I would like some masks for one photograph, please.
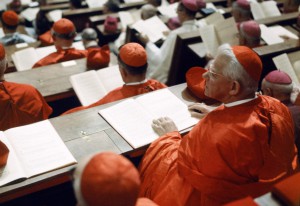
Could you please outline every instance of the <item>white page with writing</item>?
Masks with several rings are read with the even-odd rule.
[[[237,28],[236,23],[233,17],[230,17],[223,21],[215,24],[215,28],[217,33],[218,39],[220,40],[220,44],[228,43],[229,44],[233,46],[234,45],[238,45],[239,43],[239,32]]]
[[[207,3],[206,4],[206,8],[210,8],[216,11],[217,11],[217,9],[213,3],[209,2]]]
[[[293,65],[294,71],[296,75],[298,80],[300,80],[300,60],[296,61],[293,63]]]
[[[39,7],[35,8],[28,8],[24,10],[21,12],[21,16],[22,16],[27,20],[31,22],[32,21],[36,19],[36,16],[40,9]]]
[[[70,81],[75,92],[78,98],[83,106],[87,106],[99,100],[105,95],[108,93],[102,84],[101,80],[94,69],[86,72],[77,74],[70,76]]]
[[[21,0],[21,4],[23,5],[27,5],[33,2],[31,1],[33,0]]]
[[[13,147],[12,147],[4,133],[5,132],[0,131],[0,139],[8,148],[10,152],[8,158],[7,163],[4,168],[0,168],[0,186],[2,186],[15,180],[17,180],[21,178],[27,178],[27,177],[23,169],[22,168],[20,163],[17,157]]]
[[[264,12],[265,16],[267,17],[280,16],[281,14],[277,6],[277,3],[275,1],[271,0],[269,1],[264,1],[260,3]]]
[[[256,2],[250,2],[250,6],[251,12],[253,16],[254,19],[256,20],[266,18],[265,14],[260,3]]]
[[[62,10],[58,9],[57,10],[53,10],[49,12],[48,13],[49,16],[53,22],[55,22],[61,19],[62,17]]]
[[[205,22],[209,25],[213,25],[219,22],[223,22],[225,19],[223,15],[218,12],[215,12],[213,13],[207,17],[205,18]]]
[[[89,8],[101,7],[108,1],[106,0],[86,0],[86,2]]]
[[[28,177],[34,176],[40,174],[76,163],[76,161],[48,119],[40,122],[14,128],[4,131],[12,146],[13,146],[23,168]]]
[[[122,28],[126,28],[128,24],[129,25],[130,25],[134,23],[135,22],[130,12],[126,11],[121,11],[119,12],[118,13],[119,17],[121,22]]]
[[[175,123],[179,131],[183,130],[192,126],[196,124],[199,120],[200,119],[193,118],[188,110],[188,108],[186,104],[185,104],[177,97],[171,92],[170,92],[168,88],[163,89],[157,90],[147,94],[148,95],[143,95],[136,98],[136,102],[137,100],[146,110],[152,114],[153,114],[156,119],[162,117],[168,117],[172,119]]]
[[[286,36],[293,39],[299,39],[298,36],[285,28],[279,25],[274,26],[268,27],[269,31],[274,34],[275,34],[280,37],[281,36]]]
[[[270,45],[284,42],[285,41],[276,34],[277,33],[272,33],[266,25],[262,24],[259,25],[259,26],[261,30],[261,38],[265,41],[267,45]]]
[[[5,35],[3,29],[4,28],[0,28],[0,38],[4,37]]]
[[[99,113],[132,147],[135,148],[141,147],[150,143],[159,137],[152,128],[151,124],[154,117],[146,110],[145,110],[143,106],[139,104],[133,99],[132,99],[127,99],[117,104],[112,106],[105,109],[100,110]]]
[[[157,7],[158,11],[163,15],[168,17],[169,18],[175,17],[177,16],[177,12],[178,2],[175,2],[175,3],[167,5],[164,5]]]
[[[101,69],[98,70],[97,73],[106,91],[109,92],[115,89],[124,85],[124,83],[121,75],[119,70],[119,66],[117,65],[115,65],[113,66]]]
[[[220,46],[219,42],[215,29],[214,25],[207,25],[209,26],[205,26],[201,28],[200,29],[200,35],[204,44],[205,49],[214,57],[216,55],[218,47]]]
[[[31,47],[30,47],[28,48],[27,48],[17,51],[11,56],[15,66],[16,66],[17,71],[22,71],[31,69],[36,62],[40,60],[40,59],[37,54],[35,48]]]
[[[295,72],[288,57],[286,53],[282,54],[273,58],[272,59],[277,69],[285,72],[290,76],[293,82],[298,83],[299,83],[299,81]]]

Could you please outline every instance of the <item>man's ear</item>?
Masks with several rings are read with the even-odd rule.
[[[240,83],[237,81],[232,81],[231,90],[229,92],[230,95],[234,96],[240,93],[241,87]]]
[[[269,96],[274,97],[273,94],[273,92],[271,88],[265,88],[264,91],[264,95],[265,95]]]

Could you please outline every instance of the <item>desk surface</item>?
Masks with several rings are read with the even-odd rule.
[[[75,158],[78,160],[87,155],[103,151],[111,151],[119,154],[123,154],[132,152],[133,148],[110,126],[98,113],[99,110],[116,103],[114,102],[74,113],[50,119],[50,121]],[[40,175],[12,185],[6,186],[0,188],[0,202],[4,202],[16,198],[54,186],[71,180],[71,171],[75,166],[70,166],[65,168],[60,169]],[[186,91],[186,84],[181,84],[169,88],[171,92],[181,99],[187,104],[195,101],[193,97]]]
[[[82,59],[74,60],[77,64],[72,66],[67,67],[63,67],[61,63],[54,64],[46,66],[41,67],[37,69],[33,69],[25,71],[14,72],[5,74],[5,80],[18,83],[29,84],[33,86],[38,89],[47,102],[55,101],[58,100],[73,96],[75,95],[71,84],[68,78],[72,75],[80,73],[87,71],[86,64],[86,58]],[[116,56],[111,53],[111,62],[112,66],[117,64]]]

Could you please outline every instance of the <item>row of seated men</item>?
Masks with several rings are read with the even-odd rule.
[[[151,144],[144,156],[139,168],[141,183],[140,189],[134,193],[150,199],[157,205],[222,205],[234,200],[248,196],[257,197],[269,191],[274,184],[298,171],[297,150],[295,146],[295,123],[300,121],[294,121],[290,110],[278,100],[269,96],[283,90],[277,88],[281,86],[288,88],[282,93],[289,93],[292,83],[290,78],[283,72],[275,72],[264,78],[266,82],[271,83],[263,86],[264,95],[256,95],[262,70],[262,64],[258,56],[248,47],[223,45],[219,49],[216,57],[202,75],[191,75],[196,78],[187,79],[188,86],[194,94],[204,98],[202,100],[209,98],[222,104],[216,109],[210,112],[205,104],[200,103],[189,106],[192,115],[203,118],[188,134],[182,137],[171,119],[163,117],[153,121],[153,128],[161,137]],[[120,99],[166,87],[161,83],[155,80],[146,80],[147,61],[152,58],[141,45],[134,43],[128,43],[121,47],[118,56],[120,71],[125,84],[108,95],[114,98],[113,92],[119,92]],[[28,108],[32,111],[37,104],[27,100],[20,102],[13,98],[12,92],[8,90],[10,83],[5,81],[2,76],[1,81],[3,95],[8,99],[6,113],[14,106],[19,106],[31,102]],[[88,192],[81,195],[85,204],[78,200],[83,205],[105,205],[97,202],[88,202],[89,196],[96,201],[112,200],[114,198],[103,198],[99,195]],[[2,46],[1,53],[2,68],[5,70],[6,61],[4,48]],[[36,114],[42,110],[51,110],[45,105],[37,110]],[[133,91],[136,87],[136,92],[123,92],[124,87]],[[3,151],[4,161],[8,153]],[[13,112],[7,116],[12,117],[17,112]],[[88,186],[79,185],[81,190]],[[135,199],[130,205],[134,205],[136,200],[136,194]],[[134,173],[127,170],[129,174],[134,175]],[[44,102],[41,96],[39,101]],[[294,116],[299,119],[299,114]],[[180,6],[185,7],[183,2]],[[23,96],[28,93],[22,92]],[[193,88],[199,84],[200,87]],[[125,197],[120,199],[125,201]]]

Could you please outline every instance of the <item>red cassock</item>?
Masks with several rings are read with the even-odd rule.
[[[74,48],[69,48],[71,49],[66,49],[64,50],[60,49],[55,52],[52,53],[40,60],[38,62],[34,64],[33,68],[35,68],[48,65],[62,62],[72,60],[83,58],[85,58],[87,55],[87,51],[85,50],[77,50]]]
[[[0,83],[0,130],[5,130],[13,127],[20,126],[28,124],[47,119],[52,112],[52,108],[47,104],[45,100],[38,91],[33,87],[29,85],[13,83],[4,81]]]
[[[87,49],[88,53],[87,58],[87,67],[90,69],[98,69],[108,67],[110,60],[110,51],[108,45],[103,45],[105,46],[93,48],[89,48]]]
[[[270,191],[272,185],[283,178],[294,173],[297,168],[297,157],[294,142],[294,128],[291,116],[287,108],[277,100],[266,96],[261,96],[249,102],[231,107],[221,106],[204,117],[183,139],[178,132],[168,133],[152,143],[145,154],[140,166],[140,171],[142,183],[140,196],[148,197],[161,206],[183,206],[187,205],[210,206],[217,206],[248,196],[257,197]]]
[[[165,88],[167,86],[155,80],[150,79],[146,82],[142,84],[136,85],[124,85],[108,93],[108,94],[98,101],[88,106],[83,106],[79,107],[69,110],[63,114],[67,114],[75,112],[89,108],[112,102],[126,98],[150,92],[159,89]]]
[[[41,42],[41,45],[44,46],[49,46],[54,44],[54,41],[52,37],[51,30],[48,31],[44,33],[38,37]]]

